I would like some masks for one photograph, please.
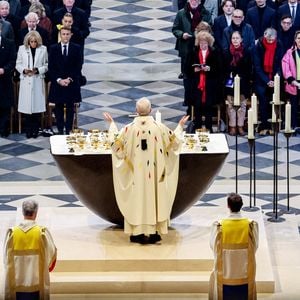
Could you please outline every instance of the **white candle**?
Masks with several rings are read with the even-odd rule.
[[[155,117],[157,123],[161,123],[161,112],[160,114],[159,110],[157,110]]]
[[[253,123],[256,124],[258,123],[257,108],[257,97],[254,93],[251,97],[251,107],[253,111]]]
[[[237,74],[234,79],[234,106],[240,106],[240,78]]]
[[[275,106],[273,102],[272,106],[272,123],[276,123],[276,119]],[[273,93],[273,100],[274,102],[274,99],[275,95]]]
[[[254,131],[253,114],[253,110],[251,107],[248,111],[248,139],[254,139]]]
[[[291,105],[288,101],[285,107],[285,130],[286,132],[290,132],[291,130]]]
[[[274,89],[275,99],[273,99],[274,103],[278,105],[279,103],[280,105],[280,77],[277,73],[274,77]]]

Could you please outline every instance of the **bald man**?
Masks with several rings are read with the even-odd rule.
[[[160,242],[161,238],[160,234],[167,234],[171,211],[177,188],[179,164],[180,140],[180,135],[189,116],[183,116],[174,132],[150,116],[151,110],[151,103],[147,98],[141,98],[136,105],[136,110],[138,115],[133,122],[126,126],[119,132],[110,114],[104,112],[104,117],[110,124],[109,133],[109,137],[112,142],[113,173],[115,194],[119,208],[124,217],[124,229],[125,233],[130,235],[130,241],[133,242],[143,244]]]

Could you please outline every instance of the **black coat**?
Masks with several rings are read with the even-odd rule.
[[[36,30],[40,35],[42,39],[43,45],[47,47],[49,46],[49,42],[48,33],[45,29],[37,25],[36,28]],[[19,31],[19,45],[23,45],[24,39],[26,35],[29,31],[27,26]]]
[[[253,56],[253,61],[255,76],[255,80],[256,84],[266,86],[270,79],[264,70],[263,63],[264,65],[264,59],[265,49],[262,43],[262,39],[259,39],[259,40],[254,49]],[[275,52],[273,63],[273,71],[272,78],[277,74],[281,76],[281,61],[284,54],[283,52],[283,48],[281,43],[278,39],[277,42],[277,46]]]
[[[232,55],[229,50],[223,53],[224,84],[225,86],[225,81],[230,77],[231,73],[234,78],[238,74],[240,78],[240,93],[244,95],[247,99],[250,95],[251,90],[251,86],[250,82],[252,77],[252,54],[244,49],[243,54],[236,67],[231,65],[232,59]],[[226,88],[225,91],[225,95],[229,95],[233,96],[234,89],[232,88]]]
[[[255,35],[255,39],[257,39],[263,36],[265,30],[270,27],[275,28],[277,27],[276,20],[276,11],[273,9],[267,6],[264,7],[262,15],[261,22],[259,22],[259,16],[260,18],[259,9],[256,5],[248,10],[246,15],[245,22],[251,25],[253,29]]]
[[[8,107],[12,106],[13,102],[13,90],[12,77],[13,71],[15,67],[16,57],[16,51],[14,42],[5,38],[1,38],[0,53],[0,68],[4,68],[4,74],[0,76],[0,108]]]
[[[81,47],[78,45],[73,43],[69,43],[68,54],[66,58],[63,57],[60,43],[50,46],[48,65],[48,70],[51,83],[50,87],[49,96],[49,102],[58,103],[76,103],[81,101],[80,86],[81,71],[83,59],[82,54]],[[73,80],[68,87],[63,87],[58,84],[57,81],[58,78],[65,79],[69,77]]]
[[[209,48],[209,53],[206,59],[206,65],[210,67],[210,71],[206,72],[206,105],[213,105],[220,102],[221,90],[221,71],[222,69],[221,64],[220,55],[219,51],[213,48]],[[193,101],[193,105],[197,106],[197,102],[201,101],[202,93],[198,87],[199,82],[200,80],[200,76],[199,72],[194,72]],[[194,58],[194,64],[200,64],[199,57],[199,47],[195,47]]]
[[[89,34],[89,26],[88,19],[84,11],[81,9],[73,6],[71,13],[73,17],[74,22],[72,26],[78,30],[78,34],[83,41]],[[55,10],[53,14],[53,30],[57,24],[61,24],[63,17],[67,11],[65,7]]]

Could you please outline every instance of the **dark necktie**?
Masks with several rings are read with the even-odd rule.
[[[65,45],[63,45],[63,56],[66,57],[67,55],[67,46]]]
[[[291,15],[293,23],[294,23],[295,19],[295,7],[293,4],[292,9],[292,14]]]

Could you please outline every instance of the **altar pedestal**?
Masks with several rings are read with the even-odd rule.
[[[50,138],[51,146],[51,151],[55,161],[66,181],[79,200],[95,213],[104,219],[113,223],[123,225],[123,217],[120,212],[117,205],[114,192],[112,170],[112,161],[110,151],[84,151],[75,153],[69,153],[66,145],[64,136],[54,136]],[[211,134],[209,143],[206,145],[207,151],[197,151],[184,148],[180,154],[179,173],[179,177],[177,191],[172,210],[171,218],[175,218],[189,208],[200,199],[210,186],[219,172],[225,161],[227,155],[229,151],[226,138],[224,134]]]

